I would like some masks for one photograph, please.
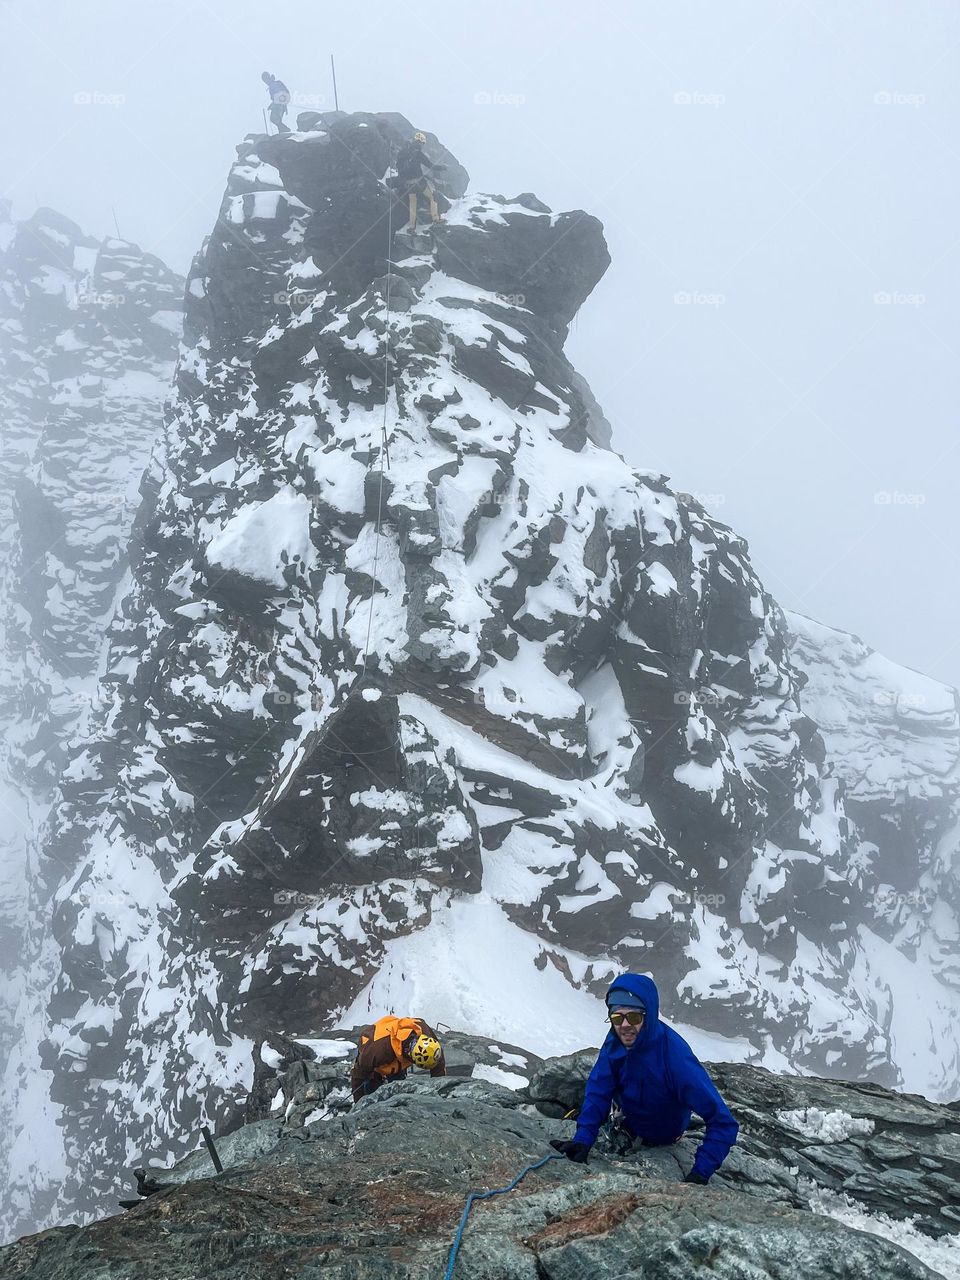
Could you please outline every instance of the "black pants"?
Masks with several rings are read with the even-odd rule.
[[[660,1140],[654,1140],[646,1138],[638,1137],[633,1133],[623,1117],[622,1112],[615,1118],[615,1122],[619,1127],[633,1142],[643,1146],[652,1147],[674,1145],[680,1141],[683,1136],[683,1133],[674,1139]]]

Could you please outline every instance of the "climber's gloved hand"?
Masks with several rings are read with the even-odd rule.
[[[570,1140],[551,1139],[549,1145],[575,1163],[586,1163],[588,1158],[590,1148],[586,1144]]]
[[[699,1185],[706,1185],[709,1179],[692,1169],[684,1178],[683,1182]]]

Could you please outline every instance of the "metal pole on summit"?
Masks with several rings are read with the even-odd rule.
[[[339,106],[337,88],[336,75],[335,68],[334,57],[331,53],[330,59],[335,103],[335,110],[339,111]]]

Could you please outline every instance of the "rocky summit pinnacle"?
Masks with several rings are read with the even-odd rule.
[[[538,1000],[555,1010],[543,1054],[581,1047],[608,979],[623,968],[655,974],[668,1017],[735,1057],[954,1098],[958,1091],[957,873],[949,842],[957,821],[957,695],[928,681],[922,711],[910,703],[911,675],[856,645],[818,644],[815,625],[784,614],[754,572],[745,542],[693,498],[610,451],[610,423],[563,351],[568,326],[610,263],[599,220],[584,211],[553,213],[537,197],[468,194],[467,172],[430,132],[442,222],[406,232],[407,199],[390,184],[390,161],[413,127],[396,114],[304,113],[290,135],[248,137],[239,147],[217,220],[186,281],[183,346],[130,538],[130,571],[111,622],[96,713],[71,745],[43,841],[56,943],[40,1064],[55,1104],[66,1170],[49,1213],[98,1213],[114,1200],[116,1169],[147,1147],[171,1161],[191,1148],[197,1126],[237,1108],[253,1084],[254,1048],[269,1033],[316,1035],[406,1002],[433,1019],[515,1040]],[[15,1203],[26,1206],[30,1181],[14,1167]],[[864,780],[878,743],[889,752],[868,787]],[[890,728],[904,725],[911,750],[891,749]],[[915,785],[920,759],[937,785]]]

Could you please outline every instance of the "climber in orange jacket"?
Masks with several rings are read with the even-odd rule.
[[[388,1015],[363,1028],[359,1037],[358,1050],[351,1072],[351,1086],[355,1102],[374,1091],[387,1080],[402,1080],[412,1065],[429,1071],[431,1076],[444,1076],[446,1071],[443,1053],[437,1034],[423,1019]]]

